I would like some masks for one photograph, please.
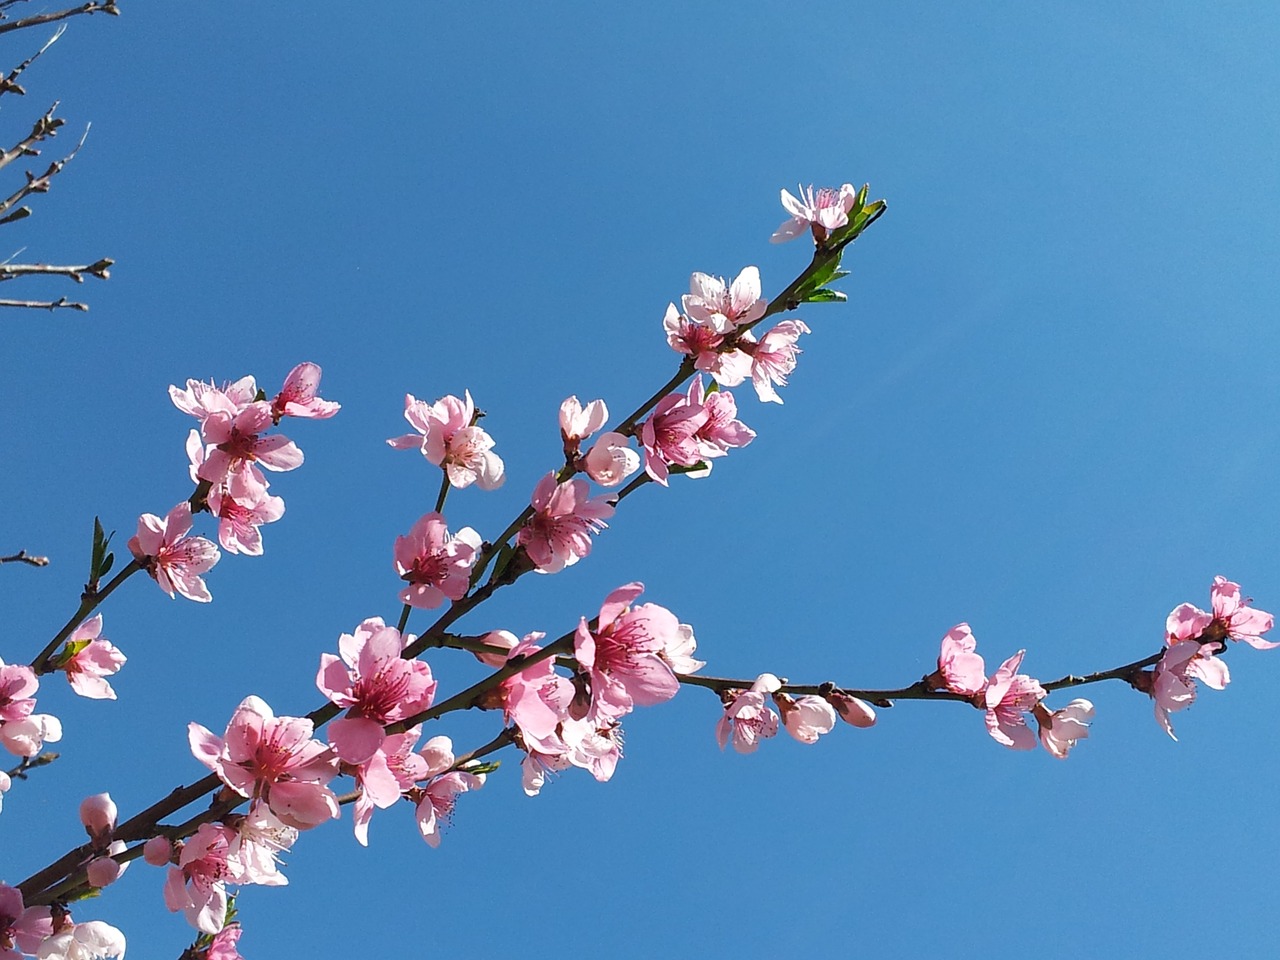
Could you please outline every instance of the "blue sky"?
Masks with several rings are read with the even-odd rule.
[[[77,702],[51,677],[40,702],[67,722],[62,760],[12,790],[0,819],[0,877],[16,881],[79,840],[75,803],[105,789],[129,812],[203,773],[185,746],[189,719],[219,730],[240,698],[256,692],[283,714],[312,709],[317,658],[364,617],[397,613],[391,543],[433,504],[438,479],[422,460],[383,443],[403,431],[402,396],[473,392],[510,472],[502,491],[453,493],[447,517],[495,535],[559,458],[556,407],[571,392],[627,413],[675,368],[660,321],[694,269],[725,276],[757,263],[768,296],[807,262],[802,243],[771,247],[781,186],[867,181],[890,209],[846,257],[848,303],[799,310],[813,332],[780,408],[739,392],[741,416],[760,436],[703,479],[630,497],[587,561],[560,575],[521,580],[465,623],[561,635],[630,579],[695,627],[709,673],[896,687],[929,672],[946,629],[968,620],[990,665],[1025,646],[1025,669],[1043,679],[1119,665],[1157,650],[1167,612],[1182,600],[1205,606],[1214,574],[1235,578],[1263,609],[1280,609],[1275,378],[1277,13],[1266,5],[1116,4],[1101,12],[1068,5],[863,3],[646,5],[277,5],[134,3],[118,20],[81,18],[26,76],[27,98],[0,104],[0,120],[14,141],[54,98],[70,122],[59,147],[93,121],[87,145],[0,251],[28,261],[118,260],[110,282],[19,288],[88,298],[90,314],[5,313],[0,354],[0,547],[51,554],[50,568],[0,570],[1,658],[29,659],[75,607],[94,514],[124,542],[142,511],[162,513],[190,490],[182,446],[190,421],[167,402],[168,383],[255,374],[269,391],[303,358],[324,366],[324,394],[345,404],[337,419],[292,428],[308,462],[272,486],[288,503],[259,560],[226,556],[209,578],[214,604],[171,603],[147,582],[132,582],[105,607],[106,632],[130,657],[113,704]],[[731,957],[850,948],[892,957],[1262,955],[1272,939],[1277,830],[1258,808],[1280,786],[1266,690],[1280,670],[1275,654],[1231,649],[1232,685],[1176,717],[1176,745],[1156,727],[1149,700],[1119,684],[1092,688],[1094,733],[1066,762],[1001,749],[964,705],[900,703],[871,732],[842,728],[812,748],[779,737],[748,758],[716,750],[717,699],[695,688],[628,721],[626,757],[608,785],[572,770],[529,801],[511,762],[462,802],[438,851],[419,841],[407,807],[375,816],[368,851],[353,843],[349,820],[304,835],[289,860],[290,887],[242,897],[246,957],[331,955],[338,941],[363,954]],[[191,931],[161,906],[161,872],[139,865],[80,914],[117,924],[137,957],[176,957]],[[442,721],[460,746],[489,739],[491,716]],[[433,657],[444,691],[472,681],[473,664]],[[44,39],[32,31],[2,38],[15,65]]]

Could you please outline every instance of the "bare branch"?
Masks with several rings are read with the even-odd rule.
[[[7,563],[19,562],[38,567],[48,566],[49,562],[48,557],[30,555],[23,549],[14,554],[7,556],[0,556],[0,565]]]
[[[115,0],[91,0],[79,6],[47,14],[40,14],[10,22],[0,23],[0,34],[48,23],[56,22],[76,15],[102,13],[118,16],[120,12]],[[6,3],[0,6],[0,10],[10,4]]]
[[[63,296],[54,301],[29,301],[0,299],[0,308],[11,307],[46,309],[51,311],[61,308],[72,309],[84,312],[89,311],[89,307],[86,303],[70,301]]]
[[[59,758],[59,753],[45,752],[33,757],[27,757],[22,759],[21,763],[7,772],[9,777],[17,779],[27,779],[28,771],[51,763]]]
[[[36,53],[20,64],[4,78],[0,82],[0,95],[8,92],[12,92],[18,95],[24,95],[26,90],[16,82],[18,77],[38,58],[45,52],[62,36],[66,29],[65,23],[54,34]]]
[[[38,178],[28,171],[26,184],[0,204],[0,224],[7,223],[30,214],[29,208],[21,208],[10,213],[11,208],[26,197],[34,193],[46,193],[50,188],[52,177],[59,173],[63,168],[78,152],[87,137],[89,128],[87,125],[85,132],[76,146],[66,157],[54,162]],[[4,165],[3,155],[0,155],[0,166]]]
[[[53,116],[59,102],[55,101],[46,113],[36,121],[30,134],[16,145],[0,153],[0,168],[6,166],[11,162],[21,156],[37,156],[40,152],[34,148],[34,144],[56,135],[56,130],[66,122]]]
[[[0,282],[14,279],[21,276],[34,275],[55,275],[68,277],[78,283],[82,283],[85,274],[104,280],[109,279],[110,274],[109,269],[115,262],[109,258],[103,258],[93,263],[84,265],[20,264],[0,263]]]

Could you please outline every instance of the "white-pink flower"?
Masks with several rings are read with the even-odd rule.
[[[616,589],[607,596],[600,610],[597,625],[593,630],[583,617],[575,633],[574,656],[589,679],[592,706],[587,718],[592,721],[616,721],[632,710],[634,705],[649,706],[671,699],[678,692],[679,682],[662,654],[668,647],[681,643],[682,635],[678,619],[666,608],[649,602],[635,607],[629,606],[643,591],[643,583],[633,582]]]
[[[962,622],[950,629],[942,639],[937,671],[925,679],[932,689],[945,689],[963,696],[972,697],[982,692],[986,686],[985,666],[982,657],[976,654],[976,642],[967,623]]]
[[[36,960],[123,960],[126,952],[126,939],[120,930],[102,921],[95,920],[78,923],[65,927],[42,942],[35,954]],[[210,956],[207,960],[218,960]]]
[[[16,959],[19,955],[34,956],[41,942],[53,933],[51,911],[48,906],[25,907],[21,891],[15,887],[0,883],[0,957],[4,960]],[[15,945],[18,953],[11,951]]]
[[[168,388],[171,400],[178,409],[198,419],[202,423],[214,413],[235,417],[256,399],[258,390],[255,380],[251,375],[231,383],[224,383],[220,388],[211,383],[188,379],[185,390],[173,385]]]
[[[255,465],[277,472],[290,471],[302,465],[304,458],[302,451],[288,438],[279,434],[261,435],[274,424],[271,405],[264,401],[255,401],[233,416],[223,412],[212,413],[202,423],[201,432],[204,439],[210,446],[197,473],[201,478],[215,484],[223,482],[230,473],[248,469]]]
[[[271,402],[273,420],[277,423],[285,416],[315,419],[326,419],[335,415],[342,408],[338,403],[321,399],[317,395],[322,372],[319,366],[310,362],[303,362],[294,367],[287,376],[280,392]]]
[[[448,395],[431,405],[419,400],[411,394],[406,394],[404,417],[417,432],[389,439],[386,443],[398,449],[418,449],[429,462],[445,470],[451,487],[464,488],[474,483],[482,489],[491,490],[501,486],[505,479],[503,461],[491,451],[495,441],[483,429],[474,425],[477,415],[470,393],[466,390],[464,400]]]
[[[567,397],[560,407],[559,420],[562,439],[566,444],[575,443],[587,438],[602,428],[608,419],[607,405],[603,399],[592,400],[584,409],[576,396]]]
[[[754,752],[762,739],[770,738],[778,734],[779,718],[767,701],[767,696],[779,690],[781,686],[780,680],[773,674],[765,673],[760,675],[749,690],[737,692],[726,704],[724,714],[717,723],[716,737],[722,751],[732,737],[734,749],[740,753]]]
[[[434,777],[423,790],[416,808],[416,818],[419,830],[425,841],[432,847],[439,847],[442,826],[449,822],[459,794],[481,788],[485,781],[485,775],[461,771],[453,771]]]
[[[824,695],[844,721],[858,728],[868,728],[876,724],[876,715],[872,705],[859,698],[838,690],[831,690]]]
[[[176,505],[163,520],[153,514],[144,514],[139,518],[137,534],[128,541],[128,548],[162,589],[172,598],[176,592],[193,601],[209,602],[212,598],[201,576],[217,563],[221,555],[216,545],[204,538],[186,536],[192,525],[191,505],[185,500]]]
[[[691,274],[690,293],[682,297],[683,312],[692,320],[720,334],[728,333],[740,326],[757,320],[764,315],[768,302],[761,297],[761,282],[758,268],[754,266],[745,267],[731,284],[727,285],[724,279],[697,272]]]
[[[518,534],[517,541],[523,547],[539,572],[556,573],[590,553],[592,536],[607,526],[605,521],[614,515],[614,507],[602,497],[591,499],[586,481],[576,478],[559,483],[555,471],[544,476],[535,487],[531,500],[535,512]]]
[[[1024,650],[1007,659],[990,678],[985,689],[986,723],[989,734],[998,742],[1010,748],[1023,750],[1035,748],[1036,737],[1027,726],[1024,713],[1032,710],[1047,694],[1036,679],[1016,672],[1025,654]]]
[[[1227,636],[1234,640],[1245,642],[1258,649],[1272,649],[1278,647],[1280,643],[1263,640],[1261,635],[1271,629],[1274,623],[1272,614],[1253,608],[1251,598],[1242,598],[1239,584],[1220,576],[1215,576],[1211,592],[1212,608],[1215,620],[1224,626]]]
[[[230,553],[260,556],[264,552],[259,526],[281,519],[285,509],[283,499],[268,493],[267,485],[256,469],[245,469],[230,473],[224,481],[211,487],[207,500],[210,511],[219,519],[218,534],[220,545]]]
[[[1093,704],[1087,699],[1079,698],[1073,700],[1065,707],[1052,712],[1039,701],[1033,706],[1033,713],[1037,721],[1040,743],[1054,758],[1065,759],[1078,740],[1088,738],[1089,726],[1095,714]]]
[[[1153,671],[1140,673],[1133,681],[1135,687],[1150,694],[1154,702],[1154,712],[1158,723],[1172,739],[1177,740],[1170,721],[1170,714],[1185,709],[1194,703],[1197,691],[1194,680],[1199,679],[1212,689],[1222,690],[1230,683],[1228,664],[1214,656],[1224,648],[1220,642],[1201,643],[1193,638],[1171,642]]]
[[[738,418],[735,398],[731,392],[714,390],[704,396],[702,402],[703,408],[707,415],[706,421],[700,426],[695,435],[699,445],[701,457],[708,460],[727,455],[729,450],[747,446],[757,435]],[[694,378],[689,389],[689,396],[703,396],[702,379],[700,375]]]
[[[64,671],[73,691],[83,697],[97,699],[116,699],[116,695],[110,684],[105,678],[118,672],[127,659],[113,644],[101,637],[102,619],[100,613],[82,623],[69,637],[66,646],[69,655],[58,667]]]
[[[109,843],[117,821],[118,811],[108,792],[87,796],[79,805],[79,814],[81,821],[95,848],[102,848]]]
[[[446,600],[456,601],[466,594],[469,587],[471,571],[483,543],[480,534],[466,526],[451,536],[443,516],[437,512],[430,512],[416,521],[407,536],[396,537],[394,549],[396,572],[408,585],[400,594],[401,601],[416,608],[427,609],[438,607]]]
[[[305,718],[275,717],[270,707],[258,697],[250,696],[241,702],[229,722],[224,737],[219,737],[198,723],[189,723],[189,743],[194,756],[242,797],[265,800],[274,814],[286,825],[299,829],[309,829],[328,819],[339,817],[339,809],[335,795],[325,786],[338,772],[337,756],[328,745],[312,738],[313,722]]]
[[[191,925],[203,933],[215,934],[224,926],[227,903],[226,882],[231,872],[228,862],[230,844],[235,832],[222,824],[204,823],[183,844],[177,865],[169,868],[163,890],[164,903],[171,912],[182,911]]]
[[[796,344],[800,336],[812,332],[802,320],[794,319],[781,321],[756,343],[752,343],[749,333],[743,336],[744,349],[751,355],[751,378],[759,399],[766,402],[783,403],[773,385],[786,386],[788,376],[795,368],[797,355],[801,352]]]
[[[38,688],[38,678],[32,669],[24,665],[6,664],[0,659],[0,745],[17,756],[32,757],[39,753],[45,741],[54,742],[62,738],[61,722],[53,715],[33,713],[36,702],[33,696]]]
[[[806,695],[795,698],[780,692],[774,692],[773,698],[779,709],[783,726],[794,739],[806,744],[815,744],[820,735],[828,733],[834,728],[836,721],[836,712],[831,703],[821,697],[814,695]]]
[[[592,480],[605,487],[617,486],[640,468],[640,456],[631,446],[629,437],[611,431],[601,434],[592,448],[581,461],[580,466]]]
[[[781,190],[781,201],[790,218],[781,225],[769,239],[774,243],[785,242],[810,231],[818,244],[822,243],[832,231],[848,224],[848,213],[852,208],[858,192],[851,184],[845,183],[838,189],[825,187],[815,190],[812,185],[798,188],[798,198],[785,189]]]
[[[652,479],[667,486],[671,464],[691,468],[703,460],[703,446],[698,434],[707,423],[710,415],[703,405],[699,390],[685,392],[673,392],[660,400],[649,417],[640,424],[639,438],[645,453],[645,469]]]

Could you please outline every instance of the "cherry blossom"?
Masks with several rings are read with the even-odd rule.
[[[336,796],[325,786],[337,773],[337,758],[330,746],[312,738],[313,723],[305,718],[275,717],[270,707],[258,697],[250,696],[241,702],[230,720],[224,737],[219,737],[198,723],[189,723],[189,741],[193,755],[234,791],[244,797],[265,799],[274,814],[286,825],[299,829],[309,829],[328,819],[340,816]]]
[[[128,541],[128,547],[135,558],[148,572],[164,592],[172,598],[176,592],[193,601],[209,602],[212,598],[201,576],[218,562],[220,553],[216,545],[204,538],[185,536],[192,526],[191,504],[184,500],[176,505],[163,520],[152,514],[144,514],[139,518],[137,534]]]
[[[415,814],[419,831],[427,843],[433,847],[438,847],[441,839],[440,832],[443,825],[449,823],[458,794],[481,788],[485,781],[485,775],[459,771],[452,771],[434,777],[422,791],[421,799],[417,803]]]
[[[205,951],[203,960],[245,960],[238,951],[237,945],[242,933],[242,929],[239,924],[234,923],[226,926],[214,936]]]
[[[322,370],[318,365],[310,362],[303,362],[294,367],[287,376],[280,392],[271,402],[272,419],[276,424],[285,416],[314,419],[327,419],[335,415],[342,408],[338,403],[321,399],[317,395]]]
[[[190,924],[202,933],[215,934],[224,926],[227,903],[226,883],[231,871],[227,861],[234,831],[222,824],[206,823],[200,825],[194,834],[183,843],[177,865],[170,867],[163,890],[164,903],[171,912],[182,911]]]
[[[666,608],[650,603],[633,607],[629,604],[643,592],[643,583],[633,582],[613,590],[603,602],[595,629],[582,617],[575,633],[574,656],[589,679],[591,698],[590,720],[618,720],[636,706],[652,706],[670,699],[679,691],[679,683],[661,652],[682,641],[678,619]]]
[[[976,654],[976,642],[967,623],[962,622],[953,627],[942,639],[937,671],[925,679],[932,689],[945,689],[963,696],[971,697],[983,691],[986,686],[985,666],[982,657]]]
[[[620,484],[640,468],[640,456],[631,446],[629,437],[611,431],[601,434],[592,448],[579,464],[590,478],[604,487],[612,487]]]
[[[1078,740],[1088,738],[1089,726],[1095,712],[1093,705],[1088,699],[1079,698],[1073,700],[1064,708],[1051,712],[1040,701],[1034,705],[1033,712],[1038,724],[1039,739],[1043,747],[1055,758],[1065,759]]]
[[[1150,694],[1153,698],[1155,716],[1162,729],[1176,741],[1169,715],[1187,708],[1195,702],[1197,692],[1194,680],[1199,679],[1212,689],[1222,690],[1230,683],[1228,664],[1214,656],[1224,648],[1220,642],[1201,643],[1193,638],[1171,642],[1153,671],[1143,671],[1131,680],[1136,688]]]
[[[750,334],[744,335],[744,342],[753,344],[744,348],[751,354],[751,376],[753,384],[760,401],[783,403],[773,385],[786,386],[788,376],[795,368],[797,355],[801,352],[796,344],[800,336],[812,332],[802,320],[782,320],[756,343],[749,340]]]
[[[798,198],[785,189],[781,190],[781,202],[790,216],[769,239],[772,243],[786,242],[810,230],[820,246],[832,231],[848,224],[848,214],[855,202],[858,191],[848,182],[837,189],[824,187],[814,190],[813,186],[798,188]]]
[[[248,376],[234,382],[218,387],[211,383],[188,379],[184,390],[172,385],[169,389],[170,398],[176,407],[183,412],[195,417],[202,423],[213,414],[223,414],[234,418],[256,399],[258,390],[254,377]]]
[[[322,654],[316,680],[317,687],[332,702],[348,711],[346,717],[332,722],[327,733],[338,757],[349,763],[358,764],[370,759],[381,746],[386,735],[383,727],[430,708],[437,685],[427,662],[401,657],[402,649],[414,638],[386,625],[381,618],[371,618],[361,623],[351,634],[341,634],[338,642],[340,657],[328,653]]]
[[[222,547],[232,554],[244,554],[250,556],[262,556],[263,550],[259,526],[281,519],[285,510],[283,498],[268,494],[268,487],[257,470],[237,470],[229,475],[225,481],[212,487],[207,497],[209,509],[218,519],[218,538]]]
[[[836,721],[836,711],[828,701],[819,696],[809,695],[793,698],[784,693],[774,692],[773,698],[779,709],[783,726],[794,739],[806,744],[815,744],[820,735],[828,733],[834,728]]]
[[[553,660],[549,658],[539,661],[506,678],[497,686],[484,706],[502,709],[505,722],[514,724],[526,741],[543,740],[554,735],[559,724],[568,718],[567,710],[574,693],[573,684],[566,678],[556,674]],[[545,634],[533,631],[509,649],[506,662],[535,654],[543,649],[536,644]]]
[[[986,724],[990,735],[998,742],[1010,748],[1023,750],[1034,749],[1036,738],[1027,726],[1023,713],[1031,710],[1046,694],[1039,682],[1027,675],[1016,673],[1025,654],[1024,649],[1006,660],[989,680],[982,698],[986,709]]]
[[[280,434],[260,435],[274,423],[270,404],[257,400],[233,416],[222,412],[213,413],[203,421],[201,428],[202,437],[210,447],[198,472],[200,478],[215,484],[224,481],[230,473],[256,465],[275,472],[290,471],[302,465],[304,458],[302,451],[288,438]]]
[[[761,297],[761,283],[758,267],[750,266],[744,268],[730,286],[722,279],[698,272],[691,274],[690,293],[682,297],[683,312],[693,321],[720,334],[729,333],[737,327],[756,321],[764,315],[768,302]]]
[[[449,394],[431,405],[419,400],[411,394],[406,394],[404,417],[417,432],[389,439],[386,443],[398,449],[418,449],[429,462],[445,470],[451,487],[464,488],[474,483],[484,490],[497,489],[505,480],[503,461],[491,451],[495,443],[487,432],[474,424],[478,414],[468,390],[462,400]]]
[[[747,446],[757,435],[738,418],[735,398],[730,392],[713,390],[702,399],[703,408],[707,415],[706,421],[699,427],[694,436],[698,442],[701,458],[709,460],[727,455],[729,450]],[[700,375],[694,378],[689,389],[689,396],[702,396],[702,380]]]
[[[58,668],[64,671],[73,691],[83,697],[95,699],[117,699],[114,690],[105,678],[118,672],[127,659],[115,646],[101,636],[102,618],[100,614],[85,621],[73,631],[67,641],[66,650],[69,655],[60,664]]]
[[[288,880],[280,870],[279,854],[290,850],[300,831],[281,822],[263,802],[254,802],[246,815],[229,817],[227,825],[233,830],[227,850],[228,879],[234,883],[274,886],[287,885]]]
[[[375,808],[387,809],[401,799],[402,794],[428,775],[429,764],[420,754],[412,752],[421,734],[421,726],[414,726],[403,733],[386,736],[376,752],[358,766],[356,776],[359,793],[354,805],[353,826],[355,838],[362,845],[368,846],[368,826]]]
[[[1212,608],[1215,620],[1223,625],[1227,634],[1231,639],[1245,642],[1258,649],[1272,649],[1278,647],[1280,643],[1263,640],[1261,635],[1271,629],[1273,622],[1272,614],[1253,608],[1251,599],[1241,599],[1240,585],[1220,576],[1215,576],[1211,592]]]
[[[681,622],[674,633],[668,635],[667,644],[659,653],[675,675],[690,675],[705,666],[706,662],[695,658],[691,655],[698,649],[692,626]]]
[[[446,600],[456,601],[466,594],[469,587],[471,570],[478,556],[482,543],[480,534],[466,526],[453,535],[448,532],[444,517],[437,511],[425,515],[415,522],[408,535],[396,538],[394,549],[396,573],[409,584],[400,593],[401,601],[416,608],[427,609],[438,607]]]
[[[94,920],[75,924],[58,932],[43,942],[36,953],[37,960],[116,960],[124,960],[126,949],[126,941],[122,932],[110,924]]]
[[[601,429],[608,419],[607,405],[603,399],[592,400],[584,409],[575,394],[561,403],[559,418],[562,439],[567,444],[576,443],[589,437]]]
[[[613,516],[614,507],[602,498],[590,499],[587,482],[577,478],[558,483],[555,471],[544,476],[535,487],[531,500],[535,512],[518,534],[517,541],[523,547],[539,572],[554,573],[574,564],[591,551],[591,536],[608,526],[604,521]]]
[[[163,866],[171,862],[173,858],[173,845],[169,839],[161,834],[147,840],[143,847],[143,860],[151,866]]]
[[[651,414],[640,426],[639,438],[645,452],[645,469],[649,476],[665,486],[668,482],[670,464],[691,467],[703,460],[702,445],[698,436],[699,432],[707,423],[709,416],[702,403],[700,393],[691,390],[685,393],[673,392],[658,402]]]
[[[115,841],[108,844],[101,855],[91,860],[86,866],[86,877],[90,885],[97,888],[105,887],[113,883],[122,876],[129,866],[129,861],[119,861],[114,858],[126,852],[128,846],[122,841]]]
[[[768,704],[766,696],[780,690],[781,682],[774,674],[762,673],[749,690],[732,692],[722,696],[726,697],[725,712],[716,725],[716,737],[721,749],[725,748],[731,737],[735,751],[742,753],[751,753],[758,749],[760,740],[773,737],[778,733],[779,717]]]
[[[21,955],[31,956],[35,955],[41,941],[50,936],[54,930],[50,908],[46,906],[25,907],[21,891],[15,887],[0,883],[0,960],[16,960]]]

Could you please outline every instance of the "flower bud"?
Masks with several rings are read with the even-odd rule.
[[[120,863],[112,859],[111,855],[123,853],[127,848],[125,843],[121,841],[114,841],[107,849],[108,855],[98,857],[90,861],[86,868],[87,879],[91,886],[98,888],[104,887],[116,881],[127,869],[128,863]]]
[[[146,842],[143,849],[143,858],[145,862],[153,866],[165,866],[170,862],[172,854],[172,845],[167,837],[161,835],[153,837]]]
[[[868,728],[876,724],[876,713],[870,704],[856,697],[837,691],[832,691],[825,695],[842,719],[853,726],[861,728]]]
[[[81,803],[79,809],[80,818],[95,847],[103,845],[109,840],[117,821],[117,808],[107,792],[86,797]]]

